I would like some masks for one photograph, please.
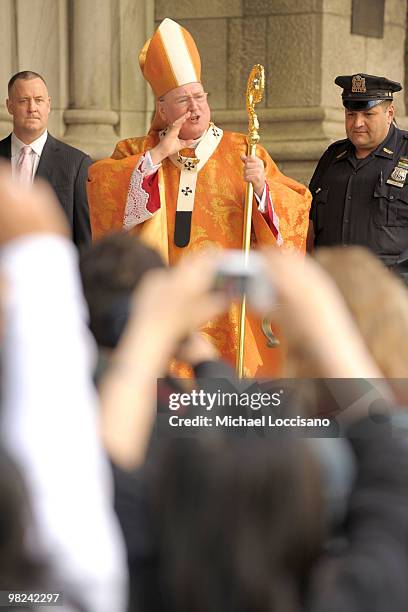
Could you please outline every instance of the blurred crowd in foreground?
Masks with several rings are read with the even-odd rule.
[[[157,407],[156,380],[166,376],[173,358],[189,361],[198,377],[234,377],[228,365],[218,361],[213,349],[196,333],[200,326],[229,307],[226,293],[211,290],[222,253],[212,252],[186,257],[172,269],[164,268],[159,257],[127,235],[109,236],[82,255],[82,290],[77,253],[69,239],[66,223],[48,186],[39,184],[27,189],[12,183],[6,169],[0,168],[0,212],[2,339],[2,402],[0,591],[64,592],[63,610],[91,612],[158,611],[187,612],[406,611],[408,599],[408,446],[405,438],[407,397],[399,380],[407,376],[408,296],[401,282],[361,248],[322,249],[314,261],[271,250],[263,254],[277,296],[266,313],[285,335],[287,346],[287,376],[375,381],[369,405],[376,401],[375,419],[362,400],[335,417],[346,435],[339,447],[328,450],[305,439],[278,436],[272,441],[226,438],[159,441],[152,435]],[[331,460],[351,464],[349,486],[334,526],[328,516],[327,493],[335,477],[327,468]],[[90,327],[99,345],[99,356],[89,329],[84,293],[90,310]],[[98,391],[93,382],[98,358]],[[167,376],[169,386],[179,384]]]

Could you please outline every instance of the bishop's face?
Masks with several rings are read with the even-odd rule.
[[[196,139],[203,135],[207,129],[210,121],[210,110],[207,99],[207,94],[204,90],[201,83],[194,82],[175,88],[167,93],[159,100],[158,109],[161,117],[167,125],[172,123],[190,110],[190,117],[186,120],[181,129],[179,136],[185,140]]]

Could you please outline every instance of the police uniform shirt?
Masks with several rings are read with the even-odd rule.
[[[352,244],[365,246],[372,250],[386,265],[391,266],[395,264],[401,252],[408,248],[408,184],[402,182],[400,187],[386,183],[401,159],[408,156],[408,133],[391,125],[386,139],[369,155],[363,159],[356,159],[354,146],[348,139],[336,142],[328,148],[320,160],[310,183],[313,200],[310,217],[313,222],[315,235],[315,247]]]

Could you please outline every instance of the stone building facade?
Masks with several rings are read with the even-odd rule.
[[[344,136],[340,90],[332,83],[336,75],[363,72],[379,74],[404,83],[407,63],[405,38],[408,0],[239,0],[72,0],[0,0],[0,44],[2,52],[0,67],[0,137],[9,133],[11,124],[3,101],[7,95],[6,85],[11,74],[25,68],[44,74],[52,99],[50,130],[54,135],[88,152],[96,159],[109,155],[118,139],[146,132],[155,103],[138,67],[138,52],[163,17],[171,17],[189,29],[196,41],[202,57],[204,86],[209,93],[214,121],[222,127],[246,132],[245,91],[248,74],[254,62],[264,64],[266,71],[266,88],[263,102],[258,107],[262,142],[286,173],[307,183],[321,153],[330,142]],[[405,127],[405,98],[402,92],[396,100],[399,123]]]

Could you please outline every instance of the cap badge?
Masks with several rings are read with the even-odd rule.
[[[366,93],[366,89],[365,78],[360,75],[354,75],[352,78],[352,90],[351,88],[352,93]]]

